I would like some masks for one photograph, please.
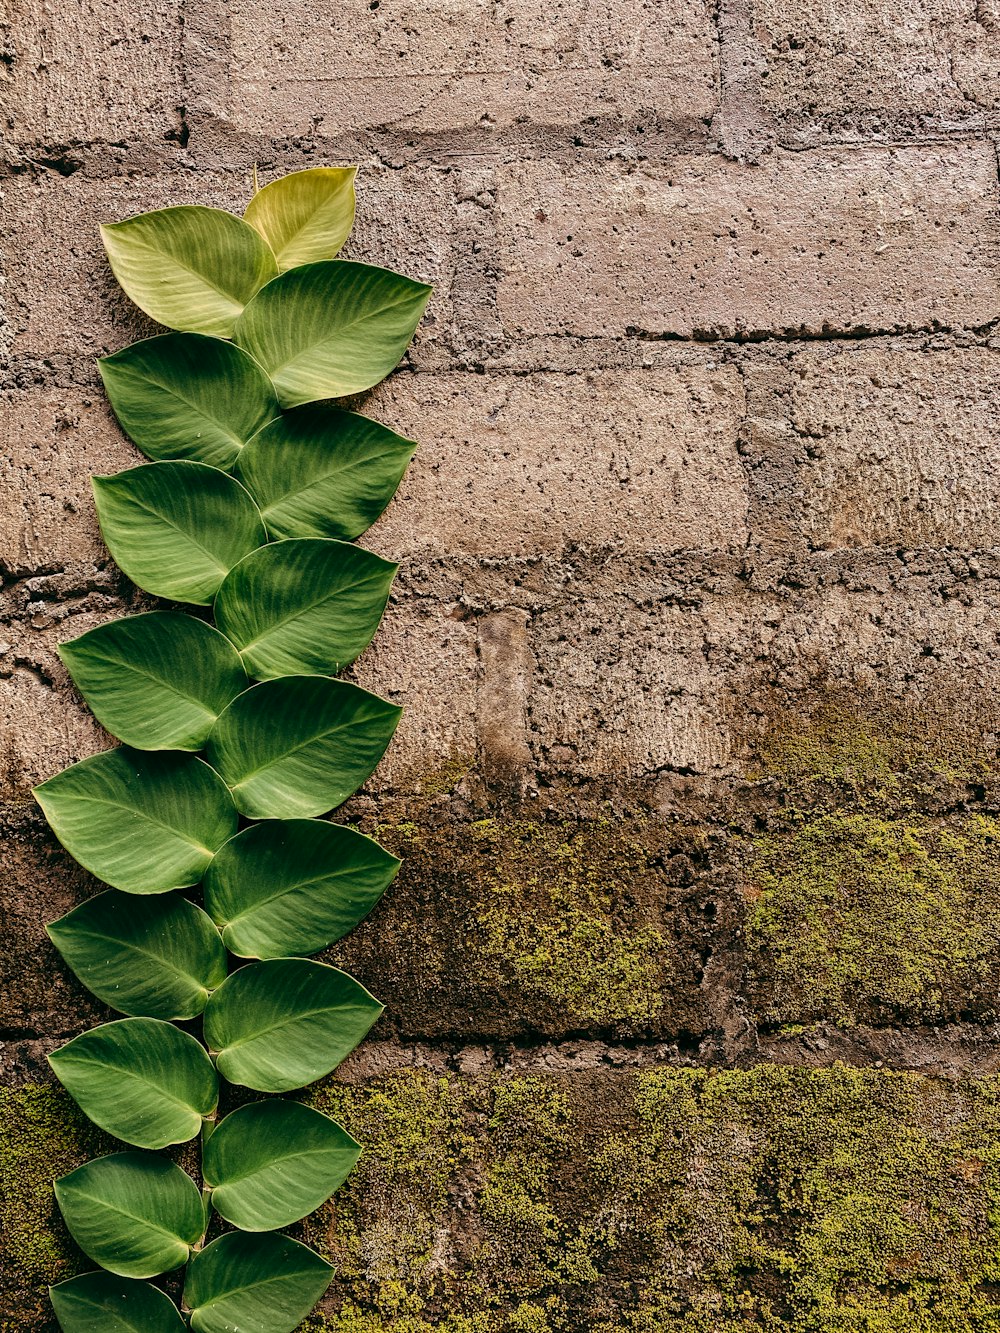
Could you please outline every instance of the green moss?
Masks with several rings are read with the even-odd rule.
[[[558,1298],[550,1298],[538,1304],[523,1303],[504,1313],[492,1311],[463,1315],[445,1315],[431,1323],[420,1317],[386,1320],[377,1315],[364,1314],[357,1306],[346,1307],[338,1315],[325,1319],[311,1319],[301,1326],[300,1333],[561,1333],[569,1328],[562,1320],[562,1304]]]
[[[435,1249],[448,1202],[450,1185],[470,1149],[463,1122],[467,1113],[466,1094],[459,1080],[417,1070],[396,1073],[376,1086],[329,1084],[314,1092],[313,1104],[342,1123],[365,1146],[360,1163],[348,1182],[309,1223],[310,1238],[338,1266],[340,1286],[349,1293],[356,1288],[382,1317],[420,1313],[423,1296],[432,1291],[442,1276]]]
[[[485,820],[471,826],[471,832],[485,855],[479,879],[482,896],[478,913],[484,959],[502,974],[512,975],[529,998],[533,995],[558,1005],[572,1026],[625,1024],[634,1028],[651,1022],[662,1007],[664,936],[652,927],[629,929],[621,919],[621,903],[632,898],[632,882],[644,869],[647,855],[619,826],[606,821],[588,826]]]
[[[609,1139],[594,1164],[615,1200],[599,1235],[611,1249],[637,1244],[660,1257],[632,1310],[599,1325],[599,1333],[652,1333],[656,1330],[796,1330],[801,1333],[982,1333],[1000,1326],[993,1285],[998,1275],[1000,1136],[996,1079],[962,1090],[910,1075],[841,1068],[810,1070],[765,1066],[748,1072],[660,1071],[639,1076],[635,1103],[640,1130]]]
[[[29,1085],[23,1088],[0,1090],[0,1212],[5,1254],[3,1274],[0,1283],[7,1312],[35,1312],[40,1319],[47,1305],[46,1287],[88,1266],[70,1240],[60,1220],[52,1191],[52,1180],[92,1157],[109,1151],[109,1140],[89,1124],[63,1092],[47,1086]],[[27,1318],[21,1327],[33,1326]]]
[[[837,812],[799,819],[784,829],[757,838],[749,868],[747,942],[754,957],[760,1015],[769,1022],[806,1021],[819,1015],[847,1021],[905,1016],[922,1022],[957,1016],[996,971],[1000,908],[1000,822],[973,814],[949,823],[929,819],[887,820],[868,814]]]

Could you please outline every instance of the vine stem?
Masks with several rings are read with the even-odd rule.
[[[192,1253],[199,1253],[203,1248],[207,1231],[210,1211],[208,1206],[212,1191],[205,1185],[204,1172],[204,1150],[216,1126],[217,1118],[217,1110],[203,1117],[200,1135],[200,1153],[201,1159],[200,1168],[202,1202],[205,1206],[206,1220],[206,1229],[200,1238],[192,1247]]]

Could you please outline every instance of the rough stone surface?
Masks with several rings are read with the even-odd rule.
[[[379,635],[349,676],[407,707],[394,745],[369,785],[338,812],[405,859],[396,884],[360,928],[325,953],[387,1002],[375,1036],[310,1097],[366,1143],[360,1169],[333,1202],[296,1230],[339,1266],[329,1297],[301,1333],[978,1333],[998,1326],[1000,994],[1000,616],[997,88],[1000,12],[994,1],[643,0],[638,4],[372,0],[268,10],[235,0],[153,8],[16,0],[0,39],[0,268],[0,478],[0,1212],[0,1325],[5,1333],[54,1333],[44,1286],[84,1264],[53,1212],[50,1177],[117,1145],[88,1128],[50,1078],[45,1055],[108,1016],[55,956],[43,927],[99,887],[62,851],[31,800],[30,785],[113,742],[88,714],[58,659],[57,644],[111,618],[156,606],[117,572],[99,538],[87,477],[137,460],[105,405],[93,358],[157,330],[114,289],[95,225],[175,202],[243,209],[252,180],[324,163],[359,162],[359,217],[345,257],[395,267],[436,285],[426,320],[397,374],[348,406],[382,419],[420,446],[396,499],[365,541],[403,564]]]
[[[580,0],[563,0],[549,7],[534,0],[514,0],[499,7],[477,0],[451,0],[429,5],[408,0],[390,0],[373,7],[365,0],[353,0],[322,16],[301,3],[265,15],[243,0],[231,7],[230,118],[235,127],[258,134],[320,134],[328,138],[370,127],[396,127],[423,134],[477,126],[488,130],[526,119],[544,124],[571,125],[593,118],[633,119],[652,113],[673,121],[709,119],[717,107],[715,45],[710,6],[703,0],[647,0],[627,10],[594,8]]]

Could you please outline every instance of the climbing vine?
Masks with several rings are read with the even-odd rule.
[[[384,611],[397,566],[354,544],[389,502],[413,453],[413,443],[329,402],[371,388],[396,365],[415,331],[431,289],[392,271],[336,258],[353,225],[355,168],[319,168],[291,174],[256,191],[243,217],[203,206],[170,207],[101,228],[112,271],[131,301],[172,332],[141,341],[99,362],[117,420],[151,462],[93,483],[105,543],[125,575],[146,592],[182,605],[105,624],[60,647],[63,661],[95,716],[123,745],[73,765],[35,789],[37,799],[63,847],[109,888],[47,928],[67,964],[96,996],[125,1016],[80,1035],[49,1057],[57,1077],[92,1120],[130,1148],[85,1164],[54,1183],[68,1231],[99,1269],[53,1286],[51,1300],[64,1333],[291,1332],[327,1290],[333,1269],[318,1253],[280,1233],[325,1202],[352,1170],[361,1146],[331,1118],[297,1101],[272,1097],[247,1102],[217,1119],[227,1083],[267,1095],[297,1090],[331,1072],[365,1036],[383,1007],[349,974],[308,958],[356,926],[391,883],[400,862],[355,829],[323,819],[368,779],[393,736],[401,709],[337,676],[368,647]],[[201,1185],[159,1151],[201,1137]],[[180,1310],[150,1279],[187,1265]],[[213,1212],[232,1228],[206,1244]]]

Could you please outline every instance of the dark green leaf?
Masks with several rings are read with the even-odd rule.
[[[92,478],[96,504],[103,537],[117,564],[136,585],[153,595],[208,606],[226,574],[243,556],[267,539],[259,513],[249,493],[228,474],[202,463],[179,461],[152,463],[111,476]]]
[[[247,670],[258,679],[301,674],[334,675],[354,661],[368,647],[381,619],[398,566],[352,544],[324,539],[291,539],[270,544],[252,552],[230,571],[220,588],[213,608],[219,629],[239,650]]]
[[[148,1283],[99,1271],[72,1278],[50,1288],[49,1293],[62,1333],[184,1333],[187,1327],[175,1306],[165,1294]]]
[[[98,362],[107,395],[123,429],[148,457],[159,460],[194,460],[226,470],[231,468],[245,443],[268,422],[279,415],[279,407],[271,382],[254,360],[231,343],[198,334],[174,333],[143,340]]]
[[[205,906],[221,928],[226,947],[239,956],[272,958],[316,952],[347,933],[372,909],[396,874],[400,862],[371,839],[348,827],[315,820],[268,820],[245,829],[221,848],[210,866],[204,882]]]
[[[237,813],[226,785],[208,765],[190,754],[146,753],[123,747],[82,760],[35,788],[35,795],[57,837],[75,859],[104,882],[130,893],[152,894],[199,883],[217,848],[237,831]]]
[[[271,538],[320,537],[354,540],[378,518],[396,490],[416,447],[414,442],[365,417],[322,403],[295,408],[265,426],[246,446],[237,463],[235,474],[254,496]]]
[[[353,166],[344,168],[318,167],[288,174],[257,191],[244,214],[246,220],[257,229],[268,243],[282,271],[307,263],[335,258],[350,234],[354,219],[355,203],[354,179],[358,168]]]
[[[238,316],[254,294],[278,272],[275,258],[260,234],[244,220],[222,210],[200,206],[177,206],[151,212],[99,228],[114,275],[132,301],[155,320],[169,328],[231,338]]]
[[[311,817],[327,812],[343,802],[367,779],[381,758],[398,723],[401,709],[353,684],[318,676],[292,676],[264,682],[239,695],[221,716],[209,738],[206,757],[229,786],[239,812],[251,818]]]
[[[172,893],[145,899],[111,889],[87,901],[45,929],[71,969],[98,998],[124,1014],[180,1021],[200,1015],[210,992],[224,980],[227,970],[226,950],[217,929],[206,914],[186,900]]]
[[[244,1106],[226,1117],[214,1130],[204,1150],[203,1167],[205,1183],[213,1189],[211,1203],[225,1220],[244,1231],[260,1232],[287,1227],[315,1210],[341,1185],[355,1165],[362,1147],[333,1120],[306,1106],[283,1100],[269,1100]]]
[[[126,1152],[94,1160],[55,1181],[55,1196],[70,1234],[86,1255],[110,1272],[128,1277],[145,1278],[175,1269],[187,1261],[191,1248],[204,1233],[207,1213],[196,1185],[181,1169],[160,1155]]]
[[[384,1007],[349,975],[327,965],[296,958],[253,963],[236,970],[210,998],[204,1014],[204,1032],[221,1074],[231,1082],[260,1091],[279,1092],[301,1087],[329,1073],[352,1051],[380,1015]]]
[[[235,1232],[220,1237],[196,1256],[189,1267],[184,1290],[184,1303],[191,1311],[190,1322],[192,1333],[291,1333],[327,1290],[335,1271],[318,1254],[297,1242],[276,1234],[251,1235]]]
[[[101,1128],[136,1147],[155,1149],[190,1140],[199,1132],[203,1118],[214,1110],[218,1099],[218,1079],[204,1048],[192,1037],[167,1022],[149,1018],[129,1018],[91,1029],[48,1056],[55,1074],[91,1120]]]
[[[250,684],[240,657],[226,637],[204,622],[179,612],[154,612],[106,623],[59,647],[59,654],[80,691],[103,726],[120,740],[137,749],[201,749],[220,712]]]
[[[361,392],[379,382],[398,363],[410,341],[429,298],[432,288],[391,271],[357,263],[336,260],[303,265],[278,276],[249,303],[236,325],[233,339],[260,363],[271,378],[283,407]]]

